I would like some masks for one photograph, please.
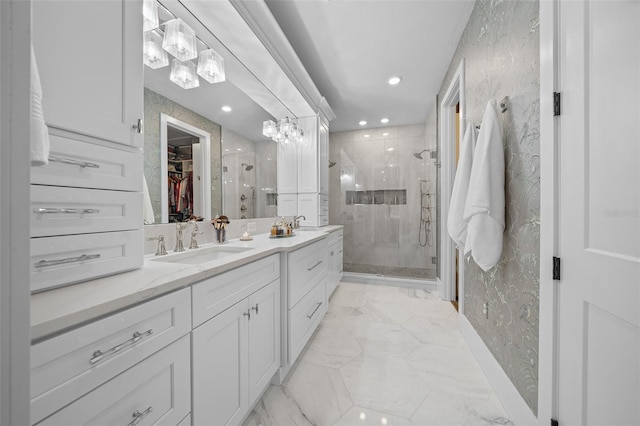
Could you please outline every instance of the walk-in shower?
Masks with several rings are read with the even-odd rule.
[[[361,130],[330,134],[330,158],[336,165],[330,168],[330,222],[344,225],[344,272],[358,278],[413,281],[419,285],[430,285],[435,277],[435,235],[432,231],[435,227],[435,184],[435,164],[425,152],[429,152],[436,146],[435,133],[426,135],[426,125],[412,125],[377,129],[365,132]]]

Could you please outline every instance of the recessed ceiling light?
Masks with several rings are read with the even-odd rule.
[[[221,110],[225,112],[231,112],[232,108],[230,106],[226,105],[221,107]]]
[[[357,123],[361,126],[363,126],[367,124],[367,121],[366,120],[362,120]]]
[[[386,132],[381,135],[385,136],[388,136],[389,134],[390,133]]]
[[[393,147],[391,147],[386,150],[388,151],[392,151],[396,148]]]
[[[369,134],[365,134],[364,136],[365,138],[369,138],[371,136]]]
[[[393,76],[388,79],[388,84],[392,85],[396,85],[400,83],[402,79],[400,76]]]
[[[385,124],[389,123],[390,119],[388,118],[383,118],[379,121],[383,124]]]

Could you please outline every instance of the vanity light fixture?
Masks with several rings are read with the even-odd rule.
[[[143,31],[146,32],[158,28],[159,24],[158,11],[158,5],[156,0],[143,0]]]
[[[285,148],[294,147],[299,147],[303,146],[305,140],[304,137],[304,132],[302,128],[298,127],[296,120],[286,117],[277,122],[277,123],[271,120],[267,120],[263,122],[263,135],[278,143],[282,143]]]
[[[390,119],[385,117],[386,118],[383,118],[379,121],[383,124],[385,124],[389,123]]]
[[[402,79],[402,77],[398,76],[391,76],[388,80],[388,84],[394,86],[400,83]]]
[[[144,33],[143,50],[143,61],[145,65],[152,69],[157,69],[169,65],[168,53],[162,48],[162,38],[156,31],[152,30]]]
[[[197,71],[198,75],[210,83],[216,83],[225,81],[224,59],[216,52],[212,49],[207,49],[200,52]]]
[[[199,80],[196,71],[195,64],[191,61],[182,62],[174,58],[172,62],[171,74],[170,75],[170,80],[184,89],[191,89],[199,86]]]
[[[175,18],[165,23],[165,30],[162,48],[180,61],[188,61],[197,57],[196,40],[195,31],[179,18]]]

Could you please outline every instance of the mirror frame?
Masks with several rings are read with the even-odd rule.
[[[201,183],[200,188],[201,212],[197,212],[194,207],[194,215],[202,216],[206,221],[211,220],[211,184],[210,155],[211,151],[210,146],[210,133],[161,112],[160,122],[161,126],[160,131],[161,179],[161,217],[162,223],[169,223],[168,218],[168,205],[166,198],[168,191],[168,136],[167,125],[173,127],[198,137],[201,147],[200,163],[199,168],[201,173],[200,180]],[[196,167],[194,163],[193,171],[196,172]]]

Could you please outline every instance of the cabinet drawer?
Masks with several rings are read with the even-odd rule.
[[[319,215],[318,218],[318,226],[325,226],[329,224],[329,220],[328,215]]]
[[[163,349],[42,421],[39,425],[83,425],[87,424],[122,425],[177,425],[189,414],[191,398],[190,369],[190,342],[188,334],[178,341]]]
[[[127,230],[137,229],[141,227],[142,210],[142,193],[48,186],[31,185],[31,236],[36,237]]]
[[[194,328],[273,281],[280,277],[280,263],[278,253],[203,281],[192,286],[193,326]]]
[[[33,345],[31,349],[31,421],[35,423],[139,362],[146,357],[171,343],[190,331],[190,289],[183,289],[86,325],[55,337]],[[118,391],[120,395],[126,394]]]
[[[134,231],[112,232],[51,237],[31,238],[30,268],[31,272],[31,291],[36,292],[116,273],[141,267],[143,263],[143,229]]]
[[[312,291],[303,298],[294,308],[289,311],[288,319],[289,339],[289,360],[292,365],[300,353],[320,322],[327,310],[326,280],[323,280],[315,286]]]
[[[320,209],[325,208],[325,210],[328,210],[329,202],[329,198],[327,195],[323,194],[319,194],[319,207],[322,208]]]
[[[326,240],[322,240],[290,253],[288,259],[289,282],[288,297],[288,308],[292,308],[304,295],[308,293],[317,282],[326,276],[327,266],[327,245]]]
[[[143,158],[142,153],[124,151],[90,143],[82,136],[66,132],[57,132],[52,128],[50,135],[50,160],[48,166],[31,168],[31,183],[35,184],[90,188],[120,190],[142,192]]]

